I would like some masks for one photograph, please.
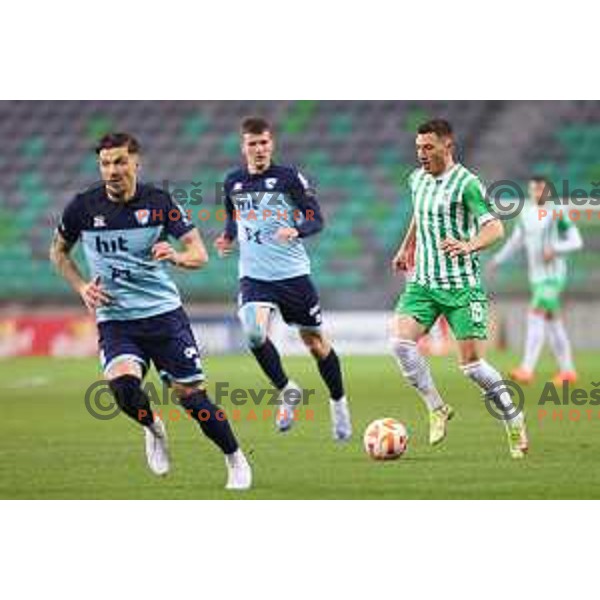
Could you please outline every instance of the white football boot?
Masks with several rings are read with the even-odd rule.
[[[154,421],[151,427],[144,427],[145,435],[145,449],[148,466],[153,473],[159,476],[164,476],[170,471],[170,462],[168,450],[167,432],[163,421],[156,415]]]
[[[252,470],[246,458],[241,449],[236,450],[233,454],[225,455],[225,462],[227,467],[228,475],[227,483],[225,489],[230,490],[246,490],[250,488],[252,484]]]
[[[292,426],[294,421],[293,416],[293,412],[298,408],[301,400],[293,404],[286,403],[286,393],[290,390],[296,390],[300,394],[299,398],[302,399],[303,390],[294,382],[289,380],[285,388],[280,393],[278,397],[275,412],[275,422],[277,429],[281,432],[287,432]],[[294,396],[298,397],[295,393]]]
[[[338,441],[346,441],[350,439],[352,435],[352,427],[348,403],[345,396],[336,401],[330,398],[330,412],[333,438]]]

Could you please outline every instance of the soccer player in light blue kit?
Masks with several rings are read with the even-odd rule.
[[[103,183],[76,196],[66,207],[52,243],[51,259],[60,273],[80,296],[89,310],[95,314],[98,325],[100,353],[105,376],[121,410],[144,428],[148,466],[157,475],[166,475],[170,469],[166,427],[162,420],[152,412],[148,397],[141,386],[151,362],[174,391],[186,412],[198,422],[204,434],[224,452],[228,474],[227,489],[248,489],[251,484],[251,469],[224,414],[208,399],[198,348],[178,291],[166,268],[166,263],[185,269],[199,269],[207,262],[208,257],[199,233],[165,191],[137,180],[139,161],[139,144],[133,136],[125,133],[104,135],[96,149]],[[77,242],[82,242],[91,275],[89,282],[84,279],[69,253]],[[177,251],[168,241],[169,237],[177,239],[184,249]]]
[[[227,221],[225,230],[214,244],[222,256],[231,252],[235,239],[239,244],[240,309],[239,314],[248,345],[264,372],[280,393],[275,425],[281,431],[286,431],[293,425],[293,411],[301,389],[285,374],[279,353],[269,337],[269,329],[274,314],[277,309],[286,323],[297,327],[302,340],[315,359],[321,376],[329,391],[333,438],[339,441],[351,438],[352,428],[339,359],[329,340],[324,335],[321,328],[322,320],[318,294],[310,278],[310,261],[301,239],[318,233],[323,228],[323,221],[313,188],[296,168],[272,163],[274,140],[272,128],[266,120],[258,117],[248,117],[241,124],[241,146],[246,165],[229,173],[224,184]]]

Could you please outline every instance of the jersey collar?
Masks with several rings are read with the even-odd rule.
[[[260,173],[250,173],[250,172],[247,166],[244,166],[244,172],[246,176],[247,177],[251,179],[257,179],[268,176],[271,172],[276,166],[274,162],[271,162],[269,166],[264,172]]]
[[[434,178],[435,182],[439,184],[448,181],[448,180],[454,172],[458,169],[460,165],[459,163],[455,163],[454,165],[441,174],[437,176],[431,176]]]
[[[136,188],[134,194],[131,199],[127,202],[122,205],[130,205],[139,200],[142,194],[142,185],[139,180],[136,183]],[[103,191],[104,199],[112,204],[120,204],[113,200],[109,197],[105,185],[103,185]]]

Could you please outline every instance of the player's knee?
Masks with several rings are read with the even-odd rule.
[[[187,399],[200,390],[203,391],[206,387],[201,383],[185,383],[171,382],[171,388],[179,400],[183,400]]]
[[[301,332],[301,337],[304,343],[307,348],[315,358],[325,358],[331,350],[331,346],[326,338],[319,334],[312,332]]]
[[[205,387],[196,387],[180,398],[181,405],[186,411],[190,411],[197,416],[200,411],[208,409],[212,404],[209,399]]]
[[[463,340],[459,342],[459,365],[462,367],[476,363],[484,357],[484,352],[482,343],[474,338],[469,340]]]
[[[140,364],[132,360],[123,360],[121,361],[117,361],[113,364],[105,371],[105,375],[108,380],[113,380],[125,376],[130,376],[135,377],[141,380],[142,378],[142,368]]]
[[[116,400],[118,405],[122,408],[133,398],[137,397],[141,389],[141,379],[135,376],[129,374],[125,374],[109,380],[108,384]]]
[[[399,337],[395,335],[391,335],[389,338],[389,346],[394,355],[398,357],[403,362],[411,358],[417,350],[417,346],[416,342],[410,339]]]
[[[393,339],[406,340],[416,342],[422,334],[422,327],[411,317],[403,315],[394,315],[391,320],[389,325],[390,337]]]
[[[391,340],[399,339],[403,339],[407,337],[404,329],[402,320],[396,315],[395,315],[390,319],[388,327],[389,331],[389,336]]]
[[[459,364],[461,368],[463,368],[473,364],[481,360],[481,356],[478,352],[474,351],[468,351],[461,354],[459,358]]]
[[[247,344],[250,348],[258,348],[265,344],[267,337],[266,331],[264,328],[256,326],[244,328],[245,335]]]
[[[411,385],[417,387],[419,383],[419,378],[417,377],[420,357],[416,342],[409,339],[405,339],[400,337],[390,336],[390,346],[393,353],[397,359],[403,374]]]
[[[465,348],[460,352],[459,363],[462,368],[466,366],[477,362],[482,359],[481,353],[475,348]]]

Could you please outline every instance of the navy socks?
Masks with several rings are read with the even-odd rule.
[[[317,359],[318,368],[322,378],[326,384],[329,390],[331,398],[334,400],[340,400],[344,395],[344,390],[340,363],[339,359],[333,347],[328,355],[328,356],[322,359]]]
[[[118,405],[124,413],[137,422],[145,426],[150,426],[153,422],[153,415],[148,397],[141,388],[141,380],[132,375],[124,375],[114,379],[108,383]]]
[[[264,344],[258,347],[252,347],[250,348],[262,369],[274,386],[278,389],[283,389],[288,383],[288,378],[284,372],[280,356],[277,350],[269,338],[267,338]]]
[[[224,454],[231,454],[235,452],[239,446],[224,412],[210,401],[205,390],[196,390],[185,398],[180,399],[181,405],[186,411],[190,411],[191,416],[197,420],[204,434],[210,439],[222,450]]]

